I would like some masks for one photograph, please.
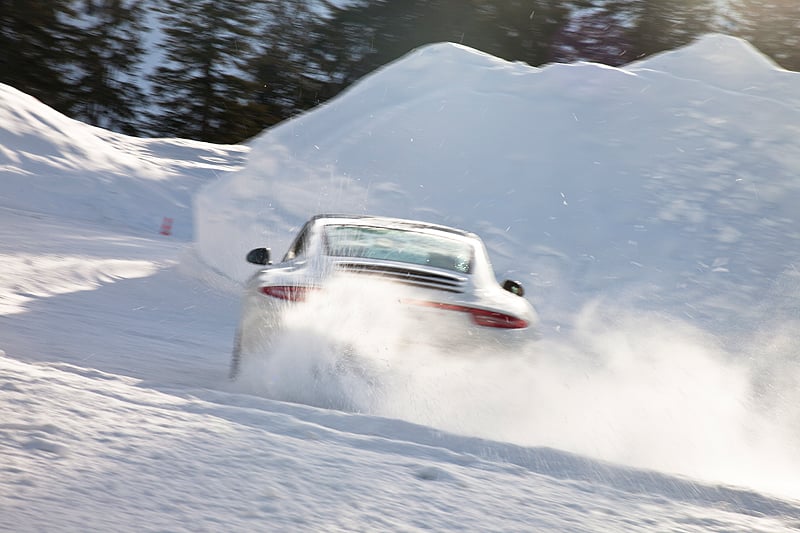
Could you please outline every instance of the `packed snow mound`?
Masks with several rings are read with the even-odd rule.
[[[800,136],[797,129],[800,114],[774,98],[753,97],[749,92],[723,89],[704,80],[684,77],[699,56],[702,64],[715,42],[732,44],[727,62],[749,65],[755,52],[741,41],[709,37],[676,52],[662,63],[683,76],[640,68],[622,69],[587,63],[553,64],[540,69],[495,58],[456,44],[428,45],[375,72],[329,103],[254,138],[245,168],[205,187],[195,198],[196,247],[201,257],[215,269],[238,281],[252,271],[242,260],[248,249],[266,244],[281,256],[294,232],[305,219],[317,212],[349,212],[411,217],[463,227],[485,237],[499,275],[521,278],[538,301],[582,302],[597,296],[596,287],[608,287],[610,297],[629,296],[646,304],[650,301],[699,317],[722,319],[722,314],[745,315],[800,258],[800,246],[785,247],[785,239],[799,243],[795,207],[800,204]],[[749,68],[748,88],[762,85],[762,72]]]
[[[158,229],[164,217],[172,219],[175,235],[188,240],[191,236],[191,198],[201,185],[229,171],[238,169],[249,148],[243,146],[224,146],[179,139],[138,139],[94,127],[66,117],[32,97],[0,83],[0,164],[6,193],[0,202],[0,207],[25,210],[34,204],[41,213],[72,217],[79,212],[84,217],[152,232]]]
[[[350,99],[356,105],[365,105],[371,108],[383,108],[387,102],[387,98],[411,99],[432,92],[446,92],[458,86],[466,86],[475,91],[489,90],[494,92],[497,88],[496,82],[491,73],[499,72],[513,76],[528,76],[540,70],[519,62],[509,62],[491,55],[460,44],[445,42],[421,46],[404,57],[374,72],[349,89]],[[395,81],[399,79],[404,80],[390,93],[385,92],[387,80]]]
[[[71,119],[43,104],[34,98],[6,85],[0,85],[0,164],[5,172],[33,175],[69,171],[77,173],[88,169],[96,171],[117,173],[132,172],[151,179],[164,179],[167,172],[150,162],[142,162],[121,142],[114,144],[109,142],[112,135],[108,132]]]
[[[761,52],[748,42],[736,37],[718,34],[710,34],[698,39],[691,47],[665,52],[627,65],[625,69],[642,74],[647,70],[663,72],[679,77],[701,81],[720,88],[770,99],[800,110],[800,74],[782,69],[770,58]]]
[[[736,75],[746,79],[753,76],[767,74],[771,71],[781,70],[777,63],[746,41],[740,38],[721,34],[709,34],[697,39],[691,46],[658,54],[640,61],[630,63],[626,68],[630,69],[641,68],[659,70],[690,78],[708,82],[716,81],[719,76]]]

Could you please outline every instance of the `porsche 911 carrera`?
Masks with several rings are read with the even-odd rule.
[[[247,261],[260,267],[246,283],[240,320],[235,337],[230,376],[236,378],[245,358],[268,355],[270,343],[281,333],[284,314],[289,307],[302,306],[308,299],[324,293],[334,280],[345,277],[364,281],[364,285],[371,287],[392,286],[403,287],[398,303],[412,317],[418,320],[420,328],[430,329],[424,337],[443,349],[477,343],[506,346],[514,346],[535,338],[537,316],[520,283],[511,279],[498,284],[483,242],[476,234],[451,227],[418,221],[375,216],[349,215],[317,215],[304,224],[280,262],[273,263],[270,248],[255,248],[247,254]]]

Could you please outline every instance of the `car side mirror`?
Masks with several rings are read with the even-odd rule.
[[[246,260],[250,263],[260,265],[271,265],[270,253],[270,249],[261,247],[251,250],[247,255]]]
[[[525,291],[521,283],[517,281],[506,279],[502,284],[503,289],[516,295],[521,297],[524,296]]]

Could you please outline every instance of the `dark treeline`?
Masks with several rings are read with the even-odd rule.
[[[132,135],[181,137],[220,143],[238,143],[275,124],[331,98],[364,75],[428,42],[454,41],[508,60],[523,61],[535,67],[549,62],[596,61],[615,66],[687,44],[704,33],[721,32],[745,38],[785,68],[800,71],[800,3],[796,0],[730,0],[722,11],[717,0],[351,0],[347,2],[323,0],[105,0],[0,0],[0,81],[29,94],[69,116],[102,127]]]

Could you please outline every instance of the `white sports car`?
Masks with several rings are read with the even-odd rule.
[[[484,245],[478,235],[457,229],[416,221],[373,216],[316,215],[303,226],[280,263],[272,264],[269,248],[255,248],[248,253],[247,262],[263,266],[247,282],[232,355],[231,378],[240,374],[242,360],[267,353],[270,344],[282,328],[283,316],[289,307],[301,306],[327,289],[338,278],[349,278],[368,287],[397,287],[401,295],[393,300],[419,325],[413,329],[411,342],[422,338],[444,348],[487,342],[508,347],[534,339],[537,317],[533,307],[524,296],[522,286],[516,281],[497,282]]]

